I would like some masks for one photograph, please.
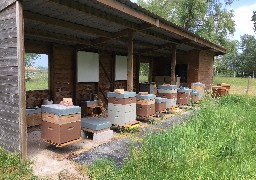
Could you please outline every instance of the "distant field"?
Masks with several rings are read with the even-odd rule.
[[[26,71],[26,90],[43,90],[48,89],[48,70],[30,70]]]
[[[230,94],[245,95],[246,93],[247,86],[248,82],[248,78],[238,78],[228,77],[224,77],[216,76],[218,77],[214,77],[214,85],[221,83],[226,83],[231,84]],[[256,96],[256,79],[252,79],[251,77],[250,82],[249,90],[248,94],[251,96]]]

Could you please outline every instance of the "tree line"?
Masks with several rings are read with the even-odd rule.
[[[256,41],[255,36],[244,34],[239,41],[232,39],[235,31],[234,11],[230,7],[234,0],[164,0],[138,0],[139,5],[160,16],[184,28],[189,31],[194,33],[214,43],[221,45],[227,49],[227,54],[215,58],[215,73],[217,74],[222,73],[231,76],[235,75],[246,76],[256,74]],[[256,10],[252,15],[252,20],[254,23],[254,27],[256,31]]]

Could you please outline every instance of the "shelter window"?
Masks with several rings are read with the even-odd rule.
[[[149,63],[140,63],[139,79],[139,82],[149,82],[149,67],[150,69]]]
[[[49,89],[49,82],[48,59],[48,55],[46,54],[26,53],[25,56],[25,72],[26,90],[45,90]]]

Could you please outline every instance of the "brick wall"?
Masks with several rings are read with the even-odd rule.
[[[27,108],[32,107],[36,107],[36,106],[40,107],[42,103],[43,99],[48,99],[49,101],[50,97],[49,90],[35,90],[31,91],[26,91],[26,106]]]
[[[72,47],[64,46],[54,46],[53,51],[53,57],[52,60],[54,61],[49,63],[53,65],[53,70],[50,76],[53,76],[53,95],[54,103],[58,103],[64,98],[71,98],[73,97],[74,77],[76,74],[74,63],[75,63],[74,50]]]
[[[214,58],[214,54],[212,52],[208,51],[201,51],[199,55],[199,74],[198,81],[202,82],[202,83],[206,84],[206,87],[209,88],[213,82],[213,72]]]

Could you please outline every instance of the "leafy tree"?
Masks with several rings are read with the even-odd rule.
[[[254,26],[254,30],[256,33],[256,11],[253,11],[252,22],[253,20]]]
[[[40,57],[40,55],[39,54],[31,53],[26,53],[25,56],[25,66],[28,67],[29,67],[34,65],[36,59]]]
[[[250,74],[254,73],[256,69],[256,38],[252,35],[248,35],[246,34],[241,37],[240,48],[242,52],[239,56],[240,65],[241,71],[246,72]]]
[[[230,5],[234,0],[226,0],[224,8],[220,0],[158,0],[149,0],[145,2],[144,0],[139,0],[138,3],[142,6],[149,10],[174,23],[211,41],[226,47],[228,43],[227,39],[232,36],[235,30],[235,23],[232,18],[234,17],[233,10],[227,10],[225,5]]]
[[[36,59],[40,57],[40,56],[39,54],[31,53],[26,53],[25,56],[25,67],[32,67],[34,64]],[[30,71],[26,70],[26,76],[27,74],[26,81],[28,81],[32,78],[29,77],[29,72]]]

